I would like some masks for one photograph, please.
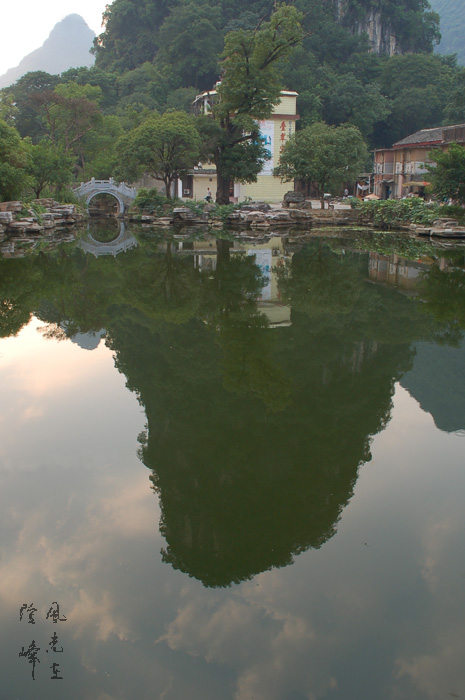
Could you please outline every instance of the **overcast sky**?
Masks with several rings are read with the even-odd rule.
[[[107,3],[111,5],[111,0],[44,0],[40,3],[35,0],[4,0],[1,11],[2,19],[2,33],[0,45],[0,76],[8,69],[17,65],[24,56],[42,45],[57,22],[61,21],[65,16],[75,13],[83,17],[90,28],[97,34],[101,33],[101,17]]]

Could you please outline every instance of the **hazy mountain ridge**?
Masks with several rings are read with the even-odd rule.
[[[16,67],[10,69],[0,76],[0,88],[7,87],[11,85],[28,72],[41,70],[51,74],[59,74],[70,68],[84,66],[89,67],[94,64],[94,58],[90,52],[95,35],[80,15],[70,14],[54,26],[49,36],[41,47],[33,51],[24,57]]]
[[[463,39],[465,24],[465,0],[430,0],[431,8],[440,15],[440,28],[442,39],[440,44],[437,49],[437,52],[443,54],[457,53],[458,62],[465,66],[465,45]]]

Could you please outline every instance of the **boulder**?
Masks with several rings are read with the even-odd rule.
[[[305,197],[302,192],[288,191],[283,198],[283,207],[289,207],[290,204],[300,204],[305,201]]]
[[[6,201],[8,202],[4,202],[0,203],[0,211],[3,212],[20,212],[22,208],[22,203],[19,201]]]
[[[240,209],[245,212],[248,211],[255,211],[266,212],[270,211],[271,207],[268,203],[264,202],[256,201],[258,202],[248,202],[241,205]]]

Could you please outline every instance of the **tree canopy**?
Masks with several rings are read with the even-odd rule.
[[[429,158],[437,164],[435,165],[426,164],[426,168],[430,171],[431,189],[438,197],[449,198],[465,204],[465,147],[454,143],[449,146],[448,151],[433,150],[429,154]]]
[[[211,103],[211,111],[202,124],[203,132],[208,136],[205,140],[207,150],[216,164],[217,172],[217,204],[227,204],[229,200],[230,183],[232,179],[248,182],[255,181],[265,159],[265,150],[260,137],[257,120],[264,119],[270,115],[274,106],[280,102],[281,78],[277,63],[288,57],[293,47],[298,46],[302,39],[303,32],[300,22],[302,15],[291,5],[279,5],[269,20],[254,30],[241,29],[231,32],[226,36],[221,65],[221,81]],[[215,122],[209,126],[207,119]]]
[[[0,120],[0,201],[7,201],[20,197],[21,193],[28,182],[24,169],[27,161],[27,150],[17,130]]]
[[[349,125],[334,127],[320,122],[307,127],[293,135],[285,145],[279,165],[273,171],[284,180],[288,181],[299,178],[314,185],[318,191],[320,196],[321,207],[324,208],[324,193],[328,191],[338,192],[343,184],[359,175],[368,156],[368,152],[361,133],[355,126]]]
[[[121,138],[117,145],[117,150],[119,158],[119,174],[131,181],[136,180],[139,173],[146,172],[164,183],[167,197],[171,198],[171,185],[175,178],[181,177],[197,162],[200,151],[200,138],[191,118],[183,112],[166,112],[163,116],[155,115]]]

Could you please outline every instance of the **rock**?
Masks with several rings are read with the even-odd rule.
[[[245,212],[249,211],[257,211],[266,212],[270,211],[271,207],[267,202],[257,202],[248,202],[241,205],[240,210]]]
[[[192,221],[195,217],[194,213],[190,209],[186,207],[179,207],[173,209],[173,221]]]
[[[302,192],[288,191],[283,198],[283,207],[289,207],[290,204],[299,204],[305,202],[305,197]]]
[[[158,218],[154,219],[153,224],[154,225],[159,226],[166,227],[170,226],[171,222],[171,218],[167,217],[161,217],[163,218]]]
[[[243,214],[243,219],[245,223],[250,223],[258,221],[264,221],[266,216],[264,212],[256,210],[252,210],[254,211],[248,211]]]
[[[230,213],[227,218],[227,222],[230,223],[237,223],[243,220],[244,216],[241,212],[236,210]]]
[[[13,213],[10,211],[6,211],[4,212],[0,212],[0,223],[3,224],[8,224],[12,222],[13,222]]]
[[[3,212],[20,212],[22,208],[22,203],[18,201],[7,201],[9,202],[4,202],[0,203],[0,211]]]
[[[306,220],[304,221],[310,220],[312,216],[309,212],[304,210],[298,209],[296,210],[294,209],[289,211],[290,218],[294,221],[298,220],[299,221]]]
[[[271,219],[275,222],[282,222],[289,223],[291,220],[291,213],[287,210],[276,210],[268,217]]]
[[[436,219],[433,223],[434,228],[446,227],[454,227],[458,226],[458,224],[457,220],[448,218],[438,218],[440,219]]]

